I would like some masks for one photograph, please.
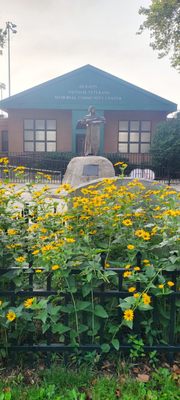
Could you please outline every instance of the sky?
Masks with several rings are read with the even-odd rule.
[[[17,25],[17,34],[11,34],[10,40],[11,54],[11,95],[15,94],[71,71],[84,65],[90,64],[129,82],[178,104],[180,110],[180,74],[170,66],[169,58],[158,59],[157,53],[149,45],[150,39],[149,32],[145,32],[141,35],[136,34],[145,17],[138,14],[140,6],[149,7],[151,0],[0,0],[0,28],[4,29],[7,21],[10,21]],[[8,97],[8,53],[6,45],[0,58],[0,83],[6,84],[6,90],[3,90],[3,98]]]

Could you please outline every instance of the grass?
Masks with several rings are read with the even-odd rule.
[[[35,370],[24,369],[24,371],[17,370],[6,372],[6,376],[0,378],[0,400],[118,400],[179,400],[180,392],[177,383],[177,376],[171,372],[168,368],[160,368],[151,372],[149,378],[148,382],[144,382],[141,374],[141,379],[137,379],[137,376],[133,376],[127,369],[117,373],[107,372],[102,373],[85,368],[81,368],[78,370],[53,366],[49,369]]]

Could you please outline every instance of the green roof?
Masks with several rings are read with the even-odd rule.
[[[3,100],[0,103],[0,109],[7,111],[11,109],[68,109],[70,110],[87,109],[90,104],[101,110],[148,110],[172,112],[177,109],[177,105],[174,103],[149,92],[90,65],[86,65],[80,68],[27,90]]]

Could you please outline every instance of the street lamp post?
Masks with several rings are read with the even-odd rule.
[[[4,33],[5,36],[7,36],[8,50],[8,85],[9,97],[11,94],[11,59],[10,38],[10,34],[11,32],[15,34],[18,31],[14,28],[18,27],[16,25],[9,21],[7,22],[6,23],[6,27],[3,33]]]

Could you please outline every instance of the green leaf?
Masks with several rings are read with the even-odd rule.
[[[61,311],[68,313],[73,313],[74,311],[74,306],[70,304],[66,304],[68,305],[60,306]]]
[[[110,333],[114,334],[117,330],[117,325],[113,325],[111,324],[109,328],[109,333]]]
[[[119,306],[123,311],[132,307],[136,301],[136,299],[132,296],[130,297],[128,297],[122,300],[121,298]]]
[[[52,327],[52,331],[53,333],[57,333],[62,334],[70,330],[70,328],[61,323],[58,323]]]
[[[7,400],[11,400],[12,398],[11,392],[8,392],[4,393],[4,398],[2,399]]]
[[[83,324],[79,324],[79,333],[82,333],[88,330],[88,326]]]
[[[91,291],[91,286],[88,284],[82,286],[82,291],[83,297],[86,297]]]
[[[49,314],[52,316],[56,315],[59,311],[61,307],[59,306],[55,306],[54,304],[50,303],[49,303],[47,307]]]
[[[119,348],[120,344],[119,345],[119,340],[114,338],[114,340],[113,338],[111,342],[113,346],[118,352]]]
[[[101,348],[102,352],[106,353],[110,351],[110,345],[106,343],[105,343],[101,345]]]
[[[105,274],[107,277],[112,276],[117,276],[117,273],[114,271],[109,270],[105,271]]]
[[[93,278],[93,276],[91,272],[89,272],[86,277],[87,281],[90,282],[91,282],[92,278]]]
[[[122,325],[128,326],[131,330],[133,327],[133,321],[131,321],[123,320]]]
[[[33,306],[34,309],[39,309],[48,307],[47,306],[47,304],[48,300],[46,299],[41,299],[38,303],[34,303]]]
[[[43,334],[50,328],[51,324],[43,324],[42,328],[42,332]]]
[[[139,310],[144,311],[152,310],[153,308],[151,305],[147,304],[140,304],[138,307]]]
[[[104,318],[108,318],[108,315],[106,311],[103,307],[104,306],[98,305],[96,305],[94,310],[94,314],[99,317]]]
[[[90,305],[91,307],[91,302],[87,301],[85,301],[77,300],[76,305],[76,310],[79,311],[87,309]]]
[[[178,258],[176,255],[173,255],[169,257],[169,261],[170,260],[172,264],[175,264]]]
[[[34,318],[39,319],[44,323],[45,323],[48,316],[48,314],[46,310],[42,310],[42,311],[38,313],[37,317]]]
[[[166,271],[173,271],[177,269],[177,266],[172,264],[167,264],[164,269]]]
[[[149,266],[151,267],[147,267],[147,269],[145,271],[146,276],[151,279],[151,277],[152,279],[155,274],[155,270],[153,266]]]

